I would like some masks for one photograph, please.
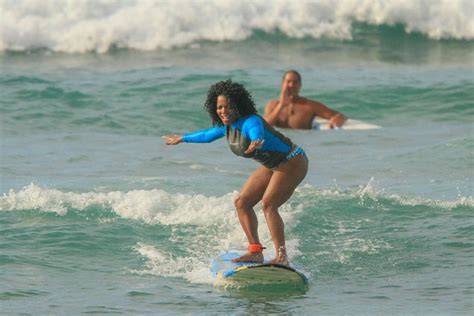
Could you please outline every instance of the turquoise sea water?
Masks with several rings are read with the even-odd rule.
[[[285,31],[254,30],[245,37],[224,40],[202,37],[172,48],[145,50],[117,45],[106,50],[81,52],[57,49],[44,39],[43,44],[20,49],[5,40],[0,58],[1,169],[0,224],[0,304],[2,313],[11,314],[275,314],[293,315],[342,314],[460,315],[473,313],[474,216],[473,212],[474,142],[474,40],[447,35],[437,39],[421,28],[408,34],[403,24],[375,26],[358,22],[352,24],[351,38],[297,36]],[[308,176],[282,210],[291,259],[309,278],[309,289],[304,293],[228,291],[214,287],[209,271],[210,259],[226,249],[242,249],[247,246],[233,207],[233,198],[257,164],[233,155],[222,140],[203,145],[165,146],[160,136],[169,133],[181,133],[209,127],[209,119],[201,108],[210,83],[229,78],[245,84],[254,96],[260,114],[267,100],[278,96],[282,71],[291,68],[299,70],[303,77],[302,95],[318,100],[354,118],[382,126],[379,130],[355,131],[281,131],[305,149],[311,162]],[[271,247],[271,239],[258,205],[262,242]]]

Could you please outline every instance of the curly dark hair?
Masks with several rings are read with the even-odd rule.
[[[217,96],[225,96],[228,100],[230,107],[238,112],[240,117],[244,117],[253,114],[257,113],[256,107],[251,95],[242,84],[236,83],[230,79],[225,81],[220,81],[210,86],[207,96],[207,99],[204,105],[204,109],[208,112],[212,120],[213,125],[223,126],[224,125],[216,113],[217,101]]]

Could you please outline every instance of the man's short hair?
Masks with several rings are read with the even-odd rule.
[[[282,80],[283,82],[287,74],[291,73],[295,74],[298,78],[299,82],[302,83],[302,79],[300,73],[298,71],[291,69],[292,70],[287,70],[284,74]]]

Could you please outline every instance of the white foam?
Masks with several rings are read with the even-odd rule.
[[[167,277],[182,277],[194,283],[206,283],[211,284],[213,281],[211,274],[209,271],[209,258],[206,260],[200,260],[196,257],[192,256],[181,257],[161,251],[154,246],[141,243],[138,243],[134,248],[137,253],[144,257],[146,261],[144,270],[131,270],[132,273],[143,274],[149,274]]]
[[[474,40],[474,2],[469,0],[399,0],[395,1],[371,0],[340,0],[298,1],[284,0],[268,1],[264,0],[244,1],[218,0],[196,1],[189,0],[167,1],[134,0],[126,1],[98,0],[94,1],[72,0],[2,0],[1,4],[0,35],[0,50],[27,50],[37,48],[47,48],[53,51],[79,53],[91,51],[106,52],[113,46],[144,50],[164,49],[187,46],[194,47],[196,42],[201,40],[220,41],[232,40],[237,41],[247,38],[256,30],[267,32],[278,30],[291,37],[300,38],[307,36],[315,38],[326,37],[338,39],[351,39],[352,23],[358,21],[376,25],[402,23],[407,32],[420,32],[434,39],[449,38]]]
[[[367,199],[377,202],[381,199],[391,200],[401,205],[416,206],[426,206],[444,209],[451,210],[457,207],[461,207],[465,206],[470,207],[474,207],[474,198],[471,196],[466,196],[458,195],[457,199],[449,200],[442,200],[419,197],[413,197],[405,196],[395,193],[386,192],[386,190],[380,187],[376,181],[375,177],[371,177],[366,184],[360,185],[356,188],[345,189],[337,188],[318,189],[308,184],[303,185],[296,189],[296,196],[311,196],[328,197],[335,200],[340,200],[356,198],[359,200],[359,204],[364,205]]]
[[[171,225],[169,241],[178,247],[183,247],[182,255],[171,254],[169,248],[160,249],[160,245],[137,243],[133,249],[146,260],[143,269],[131,271],[135,273],[184,278],[193,283],[213,283],[208,270],[210,259],[226,249],[242,249],[247,244],[235,212],[233,202],[236,192],[231,192],[219,197],[207,196],[196,194],[172,193],[157,189],[151,190],[134,190],[127,192],[87,192],[83,193],[65,192],[55,189],[45,188],[35,184],[31,184],[18,191],[12,190],[0,197],[0,211],[9,211],[36,210],[40,212],[53,212],[63,217],[72,209],[79,212],[92,207],[99,207],[99,211],[112,211],[121,218],[140,221],[150,224]],[[306,203],[310,203],[309,207],[314,207],[314,197],[333,200],[358,199],[362,205],[368,200],[372,203],[381,199],[388,199],[403,205],[427,205],[448,210],[461,206],[474,206],[473,197],[461,197],[453,201],[446,201],[404,197],[399,195],[386,193],[383,189],[377,188],[377,181],[371,177],[366,184],[354,189],[342,190],[338,188],[321,190],[306,184],[296,190],[292,204],[285,204],[279,209],[288,232],[298,223],[298,215],[303,212]],[[351,235],[371,219],[362,219],[355,223],[347,223],[342,220],[337,222],[336,232],[327,240],[323,238],[320,242],[327,242],[333,246],[337,262],[346,263],[354,252],[375,253],[392,247],[383,240],[355,238]],[[261,209],[257,206],[256,211],[259,221],[259,234],[262,242],[267,248],[265,254],[267,258],[272,258],[274,254],[271,237],[266,226]],[[287,246],[291,261],[294,257],[302,255],[300,251],[300,239],[290,234],[287,238]],[[319,252],[317,255],[328,255]],[[295,200],[302,203],[296,205]]]
[[[233,203],[236,192],[231,192],[219,197],[207,196],[196,194],[170,193],[159,189],[147,190],[134,190],[127,192],[88,192],[84,193],[68,192],[42,187],[36,184],[31,184],[18,191],[12,190],[0,197],[0,211],[11,211],[36,210],[40,212],[52,212],[64,217],[71,210],[80,212],[92,207],[98,208],[98,212],[111,210],[121,218],[140,221],[150,224],[171,225],[169,241],[178,246],[182,244],[187,255],[177,256],[160,249],[158,245],[137,244],[135,250],[146,259],[145,269],[132,271],[136,273],[148,273],[165,276],[183,277],[192,282],[204,283],[211,282],[208,271],[211,258],[228,249],[244,249],[247,243],[237,218]],[[263,244],[267,246],[266,256],[271,259],[274,255],[271,238],[259,205],[257,205],[256,211],[259,222],[259,235]],[[297,215],[304,210],[301,205],[291,206],[285,203],[279,211],[289,231],[297,222]],[[300,255],[298,238],[290,236],[287,240],[287,247],[291,258]]]
[[[37,210],[41,212],[53,212],[62,216],[66,215],[69,209],[74,209],[79,211],[98,206],[105,209],[110,209],[122,218],[138,220],[151,224],[175,225],[184,224],[207,226],[226,224],[236,221],[235,211],[233,201],[237,193],[236,191],[217,197],[198,194],[172,193],[157,189],[149,190],[134,190],[126,192],[115,191],[111,192],[87,192],[83,193],[71,192],[63,192],[56,189],[46,188],[33,183],[18,191],[12,190],[0,197],[0,211],[6,211]],[[459,196],[454,200],[439,200],[420,197],[408,197],[386,192],[384,188],[378,188],[376,180],[372,177],[365,185],[361,185],[357,188],[344,190],[339,188],[318,189],[308,184],[298,187],[295,192],[295,197],[300,198],[303,204],[299,205],[283,205],[280,210],[282,216],[285,222],[294,222],[295,215],[302,212],[305,197],[329,197],[333,199],[346,199],[357,198],[362,205],[367,198],[376,201],[380,199],[386,199],[393,200],[402,205],[408,205],[412,206],[421,205],[450,209],[462,206],[474,207],[474,198],[470,196]],[[257,212],[261,214],[260,208],[257,204]]]
[[[371,200],[376,201],[380,198],[391,200],[401,205],[416,206],[427,206],[445,209],[448,210],[463,206],[474,207],[474,198],[471,196],[458,196],[458,198],[454,200],[439,200],[420,197],[406,197],[398,194],[385,192],[385,190],[377,187],[374,177],[371,177],[367,184],[359,186],[355,193],[359,198],[362,204],[366,198],[370,198]]]
[[[229,193],[221,197],[208,197],[198,194],[169,193],[160,189],[146,190],[134,190],[126,192],[115,191],[106,193],[96,192],[77,193],[73,192],[64,192],[54,189],[48,189],[33,183],[18,191],[12,190],[0,197],[0,210],[9,211],[33,209],[45,212],[53,212],[62,216],[67,214],[68,209],[83,210],[96,206],[112,210],[120,217],[129,219],[140,220],[151,224],[158,223],[166,225],[181,224],[210,225],[226,222],[230,218],[221,214],[233,214],[233,197],[237,192]],[[212,217],[215,221],[209,221],[206,216]]]

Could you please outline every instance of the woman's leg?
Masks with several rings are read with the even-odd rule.
[[[308,166],[306,158],[301,155],[297,155],[273,172],[267,187],[262,198],[262,207],[267,223],[270,232],[273,240],[276,253],[276,256],[273,262],[288,265],[288,260],[286,250],[284,230],[284,223],[277,209],[289,199],[298,185],[304,178],[307,172]]]
[[[259,243],[258,228],[258,223],[256,215],[253,208],[262,198],[265,191],[272,176],[273,172],[267,168],[261,167],[252,173],[242,188],[235,200],[235,205],[240,223],[248,240],[249,243]],[[234,260],[237,261],[263,262],[263,253],[248,253]]]

